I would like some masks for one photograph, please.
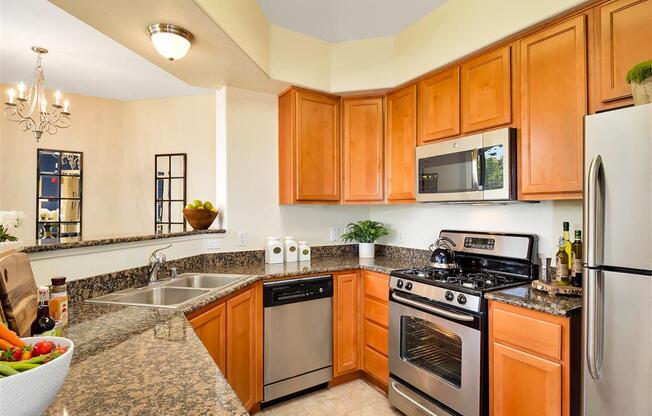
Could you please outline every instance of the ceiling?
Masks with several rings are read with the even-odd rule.
[[[272,23],[290,30],[331,42],[347,41],[394,35],[442,5],[447,0],[255,0]]]
[[[49,53],[42,58],[48,88],[59,89],[65,92],[114,99],[126,100],[191,95],[208,92],[208,90],[191,86],[78,19],[45,0],[1,0],[0,8],[0,82],[10,84],[22,81],[29,85],[34,69],[36,54],[30,50],[31,46],[38,45],[48,49]]]

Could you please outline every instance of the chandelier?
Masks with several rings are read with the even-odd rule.
[[[62,96],[59,90],[54,95],[54,102],[51,106],[51,111],[48,111],[47,101],[45,95],[45,78],[41,61],[42,55],[47,54],[48,50],[41,47],[35,46],[31,48],[37,55],[36,65],[31,86],[27,92],[25,86],[22,82],[17,85],[18,96],[13,88],[8,90],[8,98],[3,113],[11,121],[16,122],[22,131],[32,131],[38,143],[44,131],[54,136],[60,128],[68,128],[71,124],[69,106],[69,101],[65,100],[61,103]]]

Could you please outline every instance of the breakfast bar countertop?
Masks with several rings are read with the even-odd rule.
[[[61,390],[45,414],[50,415],[149,415],[193,414],[212,415],[244,415],[248,414],[232,389],[196,335],[185,315],[262,279],[296,276],[317,273],[326,273],[360,268],[385,273],[395,269],[416,266],[417,261],[413,259],[382,257],[363,261],[354,256],[337,256],[313,259],[310,263],[267,265],[263,263],[218,265],[191,271],[207,273],[241,274],[242,278],[232,284],[201,296],[179,309],[152,308],[76,302],[71,303],[69,324],[64,330],[64,336],[75,342],[75,351],[69,372]]]

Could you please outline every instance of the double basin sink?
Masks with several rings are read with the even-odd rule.
[[[245,277],[241,275],[184,273],[176,278],[153,285],[141,288],[129,289],[100,296],[87,301],[91,303],[102,303],[135,306],[144,306],[168,308],[177,308],[183,304],[209,292],[232,284]]]

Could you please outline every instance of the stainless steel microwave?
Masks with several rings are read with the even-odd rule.
[[[443,141],[417,147],[416,153],[417,163],[417,202],[462,202],[485,201],[506,201],[517,200],[516,163],[516,131],[513,127],[495,130]]]

